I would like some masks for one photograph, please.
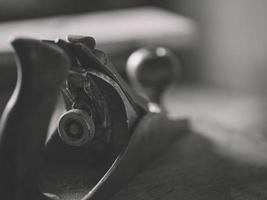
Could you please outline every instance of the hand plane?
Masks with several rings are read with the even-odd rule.
[[[109,199],[140,172],[144,168],[169,147],[180,137],[185,133],[188,127],[187,121],[169,118],[166,111],[158,104],[159,92],[155,92],[158,87],[146,87],[141,94],[126,83],[103,52],[95,48],[95,40],[91,37],[69,36],[67,40],[59,40],[51,41],[19,38],[11,42],[17,57],[17,84],[1,118],[0,143],[0,195],[2,199],[19,200],[30,200],[73,199],[92,200]],[[47,131],[59,96],[62,96],[65,110],[56,122],[57,126],[56,130],[48,137]],[[133,83],[137,67],[145,63],[141,62],[135,64],[131,60],[128,64],[128,70]],[[83,182],[79,185],[74,174],[78,170]],[[162,57],[170,54],[162,49],[157,51]],[[166,82],[166,73],[158,78]],[[143,85],[149,85],[152,81],[148,82],[143,79]],[[145,98],[144,94],[147,90],[151,91]],[[140,52],[151,52],[151,50],[144,50]],[[148,59],[153,54],[146,54]]]

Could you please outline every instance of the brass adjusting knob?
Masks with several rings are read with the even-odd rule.
[[[93,120],[85,111],[78,109],[71,109],[60,117],[58,129],[59,133],[59,135],[64,142],[72,146],[81,146],[88,142],[92,141],[94,137],[95,131],[95,126]]]

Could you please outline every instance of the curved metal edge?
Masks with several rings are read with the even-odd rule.
[[[168,118],[165,114],[160,113],[149,113],[143,117],[140,122],[137,126],[128,144],[114,162],[110,168],[103,177],[97,184],[82,200],[102,200],[109,199],[146,167],[150,163],[168,148],[176,141],[186,133],[189,129],[188,120],[173,120]]]

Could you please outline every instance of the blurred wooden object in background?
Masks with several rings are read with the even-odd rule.
[[[113,63],[122,74],[125,70],[125,67],[128,56],[136,49],[147,45],[158,46],[166,46],[173,50],[182,50],[191,49],[194,44],[197,37],[197,27],[194,21],[190,19],[165,10],[153,7],[141,7],[143,8],[127,9],[104,12],[82,14],[76,15],[69,15],[57,17],[52,17],[41,19],[24,20],[0,23],[0,36],[1,40],[0,47],[0,75],[1,85],[5,85],[11,82],[14,84],[15,78],[15,65],[12,50],[9,44],[10,37],[27,37],[39,39],[48,39],[53,40],[56,38],[65,38],[67,34],[90,36],[94,37],[98,41],[97,48],[105,51],[110,56]]]
[[[74,1],[70,0],[56,0],[58,1],[51,0],[47,0],[44,2],[41,0],[0,0],[0,21],[6,21],[22,19],[31,18],[45,17],[66,14],[70,14],[86,12],[90,12],[104,10],[120,9],[121,8],[133,7],[149,5],[147,0],[126,0],[128,1],[120,0],[95,0],[91,1],[83,0],[78,0]]]

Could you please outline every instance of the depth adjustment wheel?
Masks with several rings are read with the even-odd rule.
[[[81,146],[88,142],[92,141],[94,137],[95,131],[95,126],[93,120],[85,111],[78,109],[72,109],[65,113],[60,117],[58,129],[60,138],[67,144],[73,146]]]

